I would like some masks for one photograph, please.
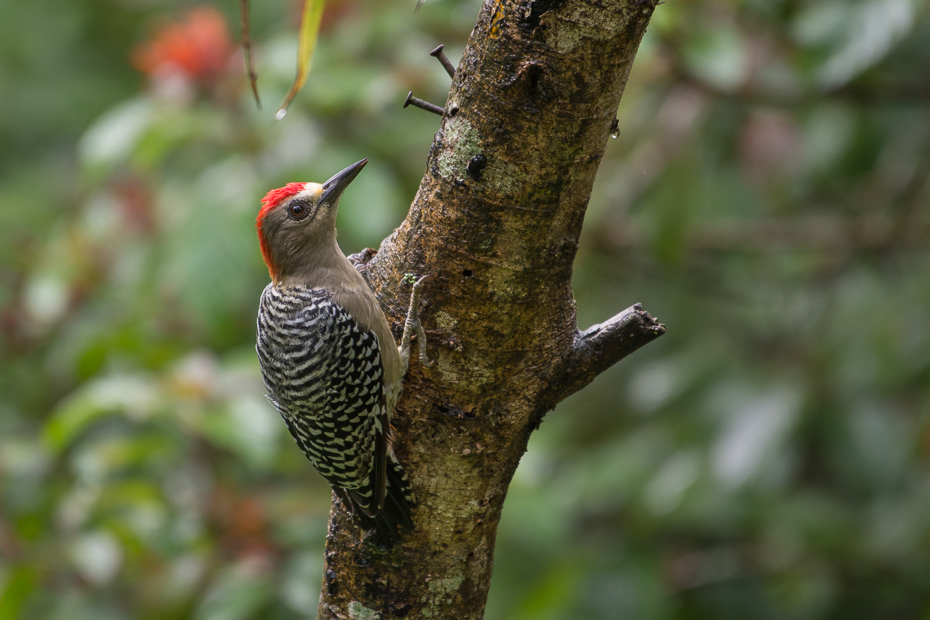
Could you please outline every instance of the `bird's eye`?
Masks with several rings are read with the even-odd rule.
[[[296,202],[291,204],[288,209],[290,217],[295,220],[300,220],[304,218],[309,214],[310,210],[307,204],[300,202]]]

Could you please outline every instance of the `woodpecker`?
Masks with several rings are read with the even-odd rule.
[[[398,348],[386,318],[368,284],[337,246],[335,220],[340,195],[368,162],[365,158],[339,172],[324,183],[292,183],[266,193],[256,221],[261,250],[272,280],[261,295],[257,323],[257,352],[269,401],[280,414],[299,447],[364,529],[375,529],[380,540],[392,543],[400,538],[398,528],[411,529],[411,508],[416,502],[409,482],[391,447],[391,418],[409,362],[411,336],[417,333],[421,361],[427,365],[425,336],[417,316],[420,288],[430,277],[425,275],[414,285],[401,344]]]

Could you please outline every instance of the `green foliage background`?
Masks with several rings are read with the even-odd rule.
[[[639,301],[668,326],[668,335],[620,364],[549,415],[532,441],[506,501],[487,616],[492,619],[701,619],[930,618],[930,181],[930,4],[925,0],[673,0],[659,7],[638,56],[591,202],[574,274],[582,328]],[[407,91],[442,104],[449,80],[427,52],[440,42],[455,62],[480,9],[479,0],[432,0],[414,15],[412,0],[331,1],[309,83],[280,124],[269,119],[293,77],[296,42],[293,1],[253,2],[253,23],[265,111],[254,110],[234,53],[228,75],[213,80],[145,78],[129,62],[132,46],[151,37],[157,20],[182,20],[190,5],[162,0],[0,0],[0,619],[287,619],[315,615],[329,495],[264,399],[252,342],[258,296],[267,279],[252,226],[262,194],[291,180],[321,180],[363,156],[372,161],[342,201],[339,239],[347,253],[378,244],[401,220],[415,193],[438,118],[400,105]],[[216,3],[236,33],[236,3]]]

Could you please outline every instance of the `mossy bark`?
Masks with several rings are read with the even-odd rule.
[[[583,333],[577,329],[570,276],[586,207],[633,59],[655,6],[655,0],[486,0],[455,76],[442,121],[428,156],[427,170],[407,218],[367,264],[366,275],[399,336],[410,288],[403,276],[408,273],[435,277],[424,289],[421,312],[435,366],[427,369],[413,360],[395,418],[395,451],[410,476],[419,504],[414,513],[416,530],[390,550],[364,540],[342,506],[334,501],[326,550],[319,618],[482,618],[489,587],[496,531],[507,489],[531,434],[545,413],[619,359],[662,334],[664,329],[637,305]]]

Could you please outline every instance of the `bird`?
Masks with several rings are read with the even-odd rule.
[[[421,361],[428,365],[425,335],[417,313],[421,288],[431,277],[425,275],[414,283],[401,346],[397,344],[377,299],[360,273],[342,252],[336,240],[335,220],[340,196],[369,160],[363,159],[334,174],[326,183],[289,183],[264,195],[256,221],[259,243],[271,280],[261,295],[258,313],[256,349],[268,400],[279,413],[298,446],[364,531],[373,531],[381,541],[392,544],[413,527],[412,509],[417,503],[408,477],[393,452],[391,420],[409,362],[411,336],[417,334]]]

